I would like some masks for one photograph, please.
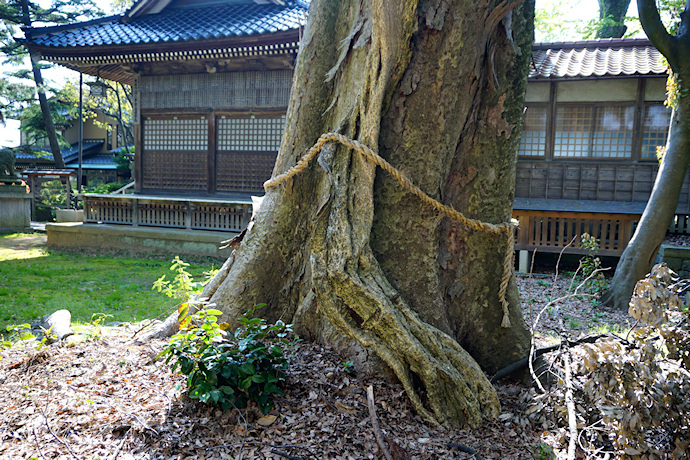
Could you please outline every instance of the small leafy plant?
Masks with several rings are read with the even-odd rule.
[[[607,285],[606,279],[601,272],[593,274],[602,268],[601,260],[597,255],[599,248],[599,240],[587,233],[581,234],[581,247],[587,250],[587,254],[583,256],[580,260],[581,269],[580,274],[583,280],[594,274],[586,283],[585,288],[593,294],[599,294],[603,293]]]
[[[204,283],[194,281],[192,276],[186,269],[190,264],[183,261],[176,255],[169,270],[176,272],[172,281],[168,281],[164,275],[154,282],[152,289],[156,290],[171,298],[178,299],[185,301],[189,300],[195,293],[200,293]]]
[[[293,343],[291,326],[279,320],[274,324],[267,324],[264,319],[255,317],[255,311],[266,304],[256,305],[239,319],[239,327],[230,335],[228,323],[218,324],[219,310],[203,308],[189,315],[189,304],[182,304],[179,309],[182,331],[172,337],[162,353],[168,363],[174,358],[173,370],[186,375],[190,398],[216,405],[225,410],[235,407],[244,409],[250,401],[255,401],[263,414],[267,414],[272,408],[272,395],[284,393],[279,384],[284,383],[287,363],[284,353],[285,349]]]

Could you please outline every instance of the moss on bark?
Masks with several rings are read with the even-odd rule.
[[[328,144],[306,170],[279,188],[268,190],[260,211],[229,265],[205,292],[217,306],[233,317],[259,301],[268,303],[267,316],[295,322],[300,334],[351,349],[371,348],[395,372],[419,413],[430,421],[476,426],[500,412],[496,394],[483,373],[524,354],[529,343],[514,289],[510,294],[512,329],[499,328],[502,314],[498,290],[506,239],[455,227],[377,172],[376,167],[346,147]],[[291,167],[322,133],[337,131],[380,152],[432,196],[476,218],[499,224],[510,216],[519,116],[518,105],[524,90],[532,3],[513,11],[508,3],[466,1],[404,0],[394,9],[382,0],[313,1],[297,68],[286,132],[274,172],[281,173]],[[460,337],[480,351],[474,356],[457,343]],[[503,356],[489,358],[492,346]]]

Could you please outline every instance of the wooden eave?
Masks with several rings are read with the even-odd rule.
[[[131,85],[133,81],[134,73],[132,66],[138,63],[181,61],[210,61],[239,58],[255,58],[265,56],[292,55],[296,53],[299,47],[299,30],[293,29],[286,31],[267,34],[238,36],[215,39],[160,43],[127,44],[89,47],[55,47],[26,44],[34,51],[40,54],[42,58],[80,72]]]

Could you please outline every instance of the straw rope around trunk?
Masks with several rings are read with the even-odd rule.
[[[502,305],[503,311],[502,327],[507,328],[512,327],[509,318],[508,302],[506,298],[507,289],[512,275],[514,260],[514,229],[517,223],[513,221],[498,224],[494,224],[467,217],[452,207],[445,205],[429,196],[387,161],[367,146],[357,141],[335,132],[331,132],[322,135],[312,147],[300,158],[296,165],[285,172],[265,182],[263,187],[267,191],[282,184],[306,169],[311,160],[319,153],[325,144],[331,141],[337,142],[359,153],[369,160],[389,173],[407,190],[435,209],[441,214],[448,217],[466,227],[476,230],[498,235],[504,233],[507,237],[507,249],[504,261],[503,272],[499,292],[499,299]]]

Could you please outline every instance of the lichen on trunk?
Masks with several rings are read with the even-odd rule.
[[[509,294],[512,328],[500,328],[502,310],[497,290],[506,249],[506,238],[459,227],[423,205],[359,153],[343,145],[329,142],[298,175],[268,190],[258,214],[227,265],[206,289],[205,295],[232,318],[256,303],[268,303],[267,317],[291,321],[303,336],[333,344],[352,353],[370,349],[396,374],[418,412],[431,422],[477,426],[500,412],[497,398],[481,367],[491,372],[525,355],[529,342],[514,288]],[[323,133],[338,132],[378,152],[415,181],[426,194],[477,219],[499,224],[510,218],[516,152],[531,33],[531,3],[486,2],[421,0],[403,0],[393,8],[382,0],[313,1],[298,60],[285,134],[273,176],[289,170]],[[473,346],[477,355],[468,353],[457,340]]]

